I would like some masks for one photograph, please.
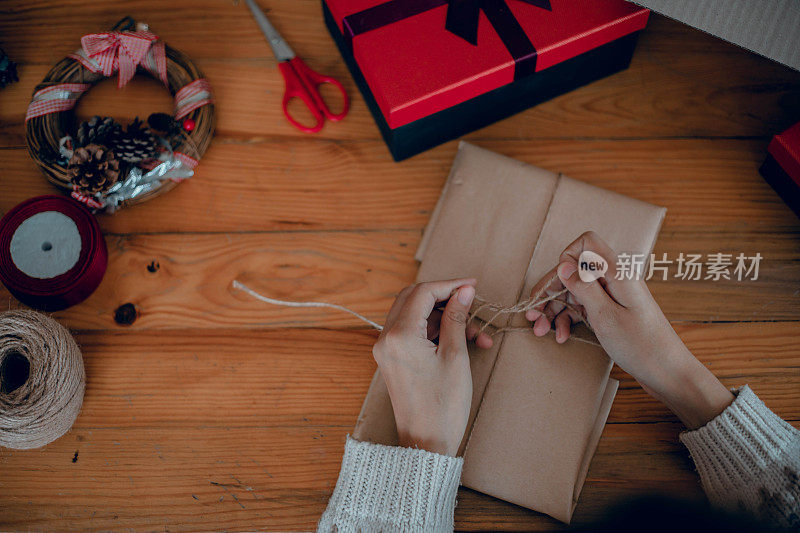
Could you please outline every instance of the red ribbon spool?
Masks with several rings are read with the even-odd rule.
[[[0,280],[17,299],[31,307],[46,311],[55,311],[67,308],[84,300],[98,287],[106,271],[108,256],[107,247],[97,220],[83,205],[64,196],[46,195],[29,199],[12,208],[0,221]],[[48,231],[61,234],[54,244],[41,235]],[[56,226],[47,227],[48,222],[56,222]],[[74,229],[69,221],[62,217],[70,219],[74,224]],[[70,249],[59,249],[62,244]],[[30,220],[38,215],[38,219]]]

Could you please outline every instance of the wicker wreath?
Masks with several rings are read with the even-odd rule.
[[[189,177],[211,142],[215,124],[215,113],[210,86],[194,63],[184,54],[166,45],[145,26],[126,16],[109,32],[84,36],[81,40],[82,48],[59,61],[35,89],[26,117],[26,138],[29,153],[54,185],[71,193],[73,197],[93,208],[112,212],[121,207],[136,204],[169,191],[183,179]],[[118,71],[120,88],[137,72],[144,72],[163,82],[175,99],[175,115],[155,114],[148,119],[149,126],[138,119],[125,130],[111,118],[95,117],[86,123],[76,124],[74,108],[81,95],[102,79],[112,76]]]

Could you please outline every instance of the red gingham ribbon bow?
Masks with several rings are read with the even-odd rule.
[[[153,52],[153,57],[159,78],[166,83],[166,69],[165,50],[163,45],[155,34],[147,31],[126,31],[122,32],[108,32],[84,35],[81,39],[82,48],[88,58],[96,63],[102,73],[106,76],[111,76],[115,71],[119,70],[119,78],[118,87],[124,87],[134,76],[138,65],[148,68],[145,61],[151,48]]]

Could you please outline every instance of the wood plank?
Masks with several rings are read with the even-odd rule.
[[[163,36],[170,44],[197,58],[208,59],[242,60],[272,57],[262,36],[243,2],[217,2],[213,0],[196,0],[187,8],[178,10],[152,2],[115,0],[102,3],[87,3],[83,0],[65,0],[56,4],[44,1],[6,0],[2,7],[2,30],[9,35],[4,46],[17,61],[27,63],[51,63],[70,51],[69,40],[78,41],[83,34],[107,30],[125,14],[130,14],[138,20],[149,23],[152,31]],[[334,58],[338,53],[331,46],[332,42],[324,29],[319,0],[265,0],[259,3],[274,20],[275,24],[300,55],[309,56],[312,52]],[[674,50],[678,42],[694,54],[706,51],[746,55],[736,47],[653,13],[647,30],[657,36],[657,41]],[[44,22],[58,20],[58,32],[52,31],[53,25]],[[28,37],[28,42],[14,38],[17,34]],[[689,40],[692,35],[699,41]]]
[[[296,309],[266,305],[231,287],[235,279],[270,297],[299,301],[325,301],[344,305],[380,322],[400,289],[414,282],[417,265],[413,258],[421,233],[413,229],[383,232],[327,232],[200,234],[114,235],[106,237],[110,255],[106,276],[97,291],[82,304],[54,315],[70,328],[84,330],[133,328],[140,331],[165,328],[330,327],[365,327],[347,314],[322,310]],[[741,252],[751,255],[759,251],[763,256],[758,280],[683,281],[678,279],[651,282],[654,294],[671,321],[770,320],[797,320],[800,315],[800,272],[796,267],[800,243],[791,234],[780,237],[756,233],[698,233],[689,230],[680,232],[665,232],[658,242],[656,254],[666,253],[674,260],[679,252]],[[139,312],[134,323],[116,324],[114,316],[119,307],[130,302]],[[2,286],[0,297],[9,306],[17,305]]]
[[[697,69],[695,63],[672,65],[671,69],[662,68],[665,58],[637,56],[629,70],[559,97],[469,136],[474,139],[509,138],[519,139],[712,136],[727,137],[767,137],[788,127],[792,118],[800,115],[800,105],[792,95],[800,91],[800,74],[789,72],[777,78],[758,64],[755,73],[763,79],[754,79],[753,65],[727,72],[724,87],[714,82],[720,73]],[[304,134],[290,126],[283,116],[279,103],[283,90],[283,82],[273,62],[267,59],[256,59],[235,63],[207,59],[201,67],[214,88],[218,112],[217,135],[251,140],[266,137],[285,137],[302,138]],[[110,115],[123,122],[158,111],[171,112],[172,104],[167,92],[157,82],[140,75],[120,91],[112,79],[100,83],[82,99],[77,112],[84,119],[94,114]],[[20,82],[5,89],[0,106],[0,141],[9,146],[24,146],[24,114],[34,87],[44,76],[51,65],[21,65]],[[334,59],[310,61],[314,68],[342,80],[354,101],[351,112],[344,122],[326,126],[317,137],[337,139],[380,139],[380,134],[360,94],[341,60]],[[753,111],[745,116],[734,111],[746,102]],[[730,67],[730,61],[720,60],[720,64]],[[758,100],[749,96],[755,92],[759,94]],[[638,99],[626,95],[638,93]]]
[[[0,526],[4,529],[70,530],[93,531],[115,529],[202,531],[215,530],[305,530],[312,529],[336,483],[346,428],[321,426],[304,428],[226,427],[150,428],[140,431],[77,428],[42,450],[24,451],[0,450],[0,462],[3,466]],[[576,514],[576,522],[584,523],[599,517],[608,505],[622,498],[654,492],[700,498],[699,486],[687,455],[677,441],[678,425],[671,423],[650,424],[612,424],[607,427],[593,461]],[[486,530],[549,530],[561,528],[554,520],[471,491],[460,491],[455,527]]]
[[[178,323],[193,328],[280,327],[309,325],[363,327],[362,323],[343,313],[309,312],[305,309],[272,308],[233,288],[232,281],[237,279],[276,298],[299,300],[334,300],[380,321],[397,292],[413,280],[416,268],[412,256],[418,232],[401,231],[388,233],[204,234],[180,234],[109,237],[110,263],[106,278],[99,289],[85,303],[54,315],[74,329],[120,329],[114,321],[115,310],[122,304],[134,303],[139,317],[128,327],[138,330],[175,327]],[[153,273],[147,267],[155,262],[158,266]]]
[[[474,139],[509,138],[519,139],[718,136],[723,137],[768,137],[786,128],[800,116],[800,73],[792,70],[654,14],[629,70],[558,98],[469,136]],[[245,7],[208,1],[195,3],[199,8],[166,14],[160,9],[150,17],[153,7],[143,3],[136,16],[160,21],[156,25],[171,45],[182,48],[196,60],[215,89],[219,112],[219,134],[250,139],[276,136],[301,138],[305,135],[288,125],[278,105],[284,86],[267,47]],[[65,31],[53,32],[37,22],[40,12],[8,3],[0,33],[9,36],[3,46],[20,65],[20,82],[5,89],[0,104],[0,141],[6,145],[24,145],[24,112],[33,89],[54,62],[70,51],[70,36],[76,47],[81,34],[103,29],[122,12],[110,3],[90,7],[84,6],[58,19]],[[296,34],[299,51],[314,68],[343,80],[354,101],[351,113],[343,123],[327,126],[317,137],[341,139],[380,139],[379,132],[322,22],[317,1],[270,1],[289,37]],[[82,116],[105,112],[122,120],[171,108],[167,94],[156,82],[137,80],[118,93],[114,82],[103,82],[85,97],[78,109]],[[215,25],[204,23],[210,15],[215,18]],[[13,35],[23,35],[16,43]]]
[[[455,141],[399,164],[392,162],[380,141],[329,141],[306,138],[290,143],[264,141],[246,144],[217,142],[213,144],[196,175],[166,195],[114,215],[98,217],[105,232],[120,233],[187,232],[239,232],[256,231],[424,228],[458,149]],[[800,221],[762,178],[757,170],[765,154],[765,140],[691,140],[541,141],[480,141],[479,145],[532,164],[559,171],[588,183],[668,208],[664,232],[687,228],[741,233],[751,231],[777,233],[800,231]],[[3,172],[0,178],[0,214],[28,197],[56,192],[22,149],[0,150]]]
[[[84,348],[89,379],[84,408],[72,432],[43,450],[25,451],[0,450],[3,475],[0,484],[1,527],[68,530],[149,529],[309,529],[322,511],[336,479],[344,436],[350,429],[374,367],[369,354],[373,333],[314,330],[258,331],[222,333],[190,331],[149,336],[133,333],[83,333],[77,338]],[[575,517],[578,524],[597,518],[610,503],[650,491],[699,496],[699,487],[686,453],[676,442],[680,424],[662,421],[665,413],[654,412],[653,424],[632,424],[649,421],[648,408],[625,386],[619,394],[596,455]],[[684,325],[678,330],[694,352],[730,385],[761,378],[756,390],[771,407],[800,427],[797,397],[800,379],[796,339],[800,323]],[[551,519],[471,491],[460,491],[456,526],[473,529],[550,529],[558,526]]]
[[[195,0],[189,8],[177,10],[142,0],[135,2],[120,0],[88,4],[83,0],[66,0],[57,4],[19,0],[7,0],[3,3],[1,27],[9,37],[4,45],[10,55],[21,63],[51,64],[72,50],[68,43],[71,38],[76,44],[83,34],[107,30],[125,13],[150,24],[151,30],[161,35],[172,45],[199,59],[219,59],[233,61],[272,58],[263,37],[245,6],[241,2],[222,3],[211,0]],[[301,56],[339,57],[324,27],[319,0],[270,0],[259,3],[274,20],[277,27]],[[736,46],[654,13],[644,34],[645,40],[642,44],[660,50],[668,50],[671,57],[688,56],[701,57],[706,54],[753,59],[753,63],[775,65],[775,72],[790,72],[788,68],[765,60]],[[42,21],[58,20],[59,32],[52,32],[52,26]],[[14,38],[17,34],[28,37],[28,41]],[[718,66],[709,63],[709,69]]]
[[[127,331],[118,333],[96,332],[78,334],[77,339],[84,354],[87,376],[87,389],[83,410],[76,427],[85,429],[124,428],[134,431],[148,427],[285,427],[306,428],[330,426],[353,427],[375,369],[371,351],[378,332],[313,329],[287,329],[283,330],[198,331],[170,330],[146,334]]]
[[[353,427],[376,367],[370,352],[378,333],[369,331],[344,331],[313,329],[287,329],[283,330],[169,330],[144,334],[136,332],[87,332],[76,336],[84,354],[87,376],[87,387],[83,409],[75,427],[83,431],[114,428],[134,432],[149,428],[227,427],[306,428],[328,426]],[[800,421],[800,349],[795,341],[800,333],[800,323],[776,323],[681,325],[677,330],[691,351],[729,387],[749,384],[776,413],[789,420]],[[647,395],[631,377],[615,367],[613,376],[622,382],[609,418],[610,423],[650,423],[675,419],[664,406]]]
[[[675,329],[690,351],[701,361],[729,388],[740,387],[747,384],[776,412],[786,419],[800,421],[800,350],[797,340],[800,335],[800,322],[765,322],[756,323],[677,324]],[[631,376],[615,366],[611,376],[620,380],[620,388],[609,418],[611,423],[632,422],[651,422],[667,419],[674,419],[666,407],[648,395]]]
[[[681,254],[699,254],[707,261],[710,254],[729,254],[733,260],[741,253],[747,257],[762,256],[758,278],[737,281],[735,275],[729,280],[682,280],[675,277],[678,271],[677,264],[669,265],[668,280],[661,279],[657,273],[647,284],[670,321],[696,320],[705,322],[735,320],[765,321],[772,320],[797,320],[800,316],[800,271],[797,267],[800,256],[800,232],[762,233],[754,228],[743,228],[729,232],[718,232],[701,228],[693,230],[689,229],[672,232],[666,227],[659,236],[654,252],[657,259],[665,256],[674,262]]]

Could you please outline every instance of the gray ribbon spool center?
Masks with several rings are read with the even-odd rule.
[[[80,233],[74,220],[62,213],[55,211],[45,211],[34,215],[23,221],[13,234],[10,245],[10,255],[15,266],[27,276],[38,279],[51,279],[68,272],[79,260],[82,245]]]

